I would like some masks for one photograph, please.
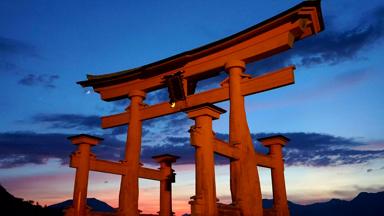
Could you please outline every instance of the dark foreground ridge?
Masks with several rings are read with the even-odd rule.
[[[384,210],[384,190],[383,192],[371,193],[363,192],[350,201],[335,199],[325,202],[306,205],[300,205],[289,201],[289,207],[291,216],[360,216],[380,216]],[[63,202],[48,206],[43,207],[37,203],[35,205],[33,201],[25,201],[21,198],[17,198],[7,192],[5,188],[0,185],[0,207],[5,215],[43,216],[59,216],[64,215],[61,213],[64,208],[71,206],[72,200],[67,200]],[[94,198],[88,198],[87,201],[88,205],[94,210],[100,212],[113,212],[116,210],[106,203]],[[270,208],[272,205],[272,200],[263,200],[263,204],[264,208]]]
[[[1,211],[0,215],[9,216],[13,215],[34,216],[62,216],[61,209],[51,209],[45,206],[45,207],[42,206],[37,203],[35,205],[34,201],[30,200],[26,201],[21,198],[17,198],[15,197],[11,194],[7,192],[5,188],[0,185],[0,207]]]

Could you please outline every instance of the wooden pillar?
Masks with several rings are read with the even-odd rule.
[[[174,215],[173,211],[172,210],[172,184],[174,181],[174,170],[172,170],[172,163],[176,162],[176,160],[180,157],[168,154],[162,154],[164,155],[159,155],[151,157],[154,159],[159,163],[160,163],[160,170],[162,174],[167,177],[164,179],[160,180],[160,207],[159,216],[170,216]]]
[[[225,67],[228,72],[229,76],[229,91],[230,99],[229,138],[229,143],[239,147],[239,148],[244,146],[240,144],[241,136],[241,130],[240,119],[242,119],[241,112],[238,111],[239,107],[244,107],[244,99],[242,98],[240,85],[241,79],[241,74],[245,70],[245,66],[244,62],[231,62]],[[239,160],[231,160],[230,167],[230,187],[232,199],[233,204],[238,204],[241,200],[240,194],[239,196],[241,186],[239,181],[241,168]]]
[[[195,148],[195,165],[196,173],[195,171],[196,178],[195,195],[190,203],[191,205],[191,212],[193,216],[213,216],[218,215],[216,201],[217,203],[215,181],[214,158],[214,151],[213,147],[214,141],[214,135],[212,129],[212,119],[218,119],[225,110],[210,104],[204,104],[200,106],[190,108],[186,110],[188,117],[195,120],[195,126],[191,127],[190,134],[191,132],[191,143]]]
[[[232,202],[234,205],[240,208],[242,215],[252,216],[254,215],[261,216],[263,213],[261,192],[259,178],[257,169],[255,169],[256,162],[254,158],[254,148],[247,122],[244,103],[244,97],[241,92],[241,80],[244,78],[250,78],[250,76],[243,73],[245,70],[245,64],[243,61],[235,60],[229,60],[225,65],[226,70],[229,75],[229,88],[230,110],[230,114],[229,123],[230,127],[229,136],[229,143],[238,147],[240,151],[240,158],[237,160],[231,160],[230,165],[230,183]]]
[[[91,152],[90,150],[91,146],[97,145],[103,138],[100,138],[84,134],[68,137],[74,145],[78,145],[77,151],[73,153],[79,158],[79,164],[77,170],[76,168],[76,173],[74,186],[73,201],[72,207],[66,213],[66,215],[77,216],[84,216],[88,215],[86,199],[87,199],[87,193],[88,181],[90,165],[90,160]]]
[[[273,160],[274,166],[271,171],[272,178],[273,200],[273,207],[276,211],[276,216],[289,216],[289,210],[288,205],[285,185],[284,170],[284,162],[282,152],[282,147],[290,140],[284,136],[280,135],[275,135],[277,136],[272,136],[258,139],[264,146],[269,148],[269,153]]]
[[[142,105],[142,102],[145,97],[145,92],[137,90],[129,93],[129,97],[131,101],[129,108],[129,117],[130,119],[128,127],[128,132],[126,144],[125,159],[124,163],[128,163],[127,171],[128,175],[123,175],[121,182],[119,198],[119,208],[118,215],[123,216],[135,216],[139,215],[138,205],[139,191],[139,173],[141,146],[142,128],[142,124],[140,114],[140,109]]]

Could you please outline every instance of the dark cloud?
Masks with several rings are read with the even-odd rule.
[[[109,130],[111,130],[111,134],[114,135],[120,135],[127,134],[127,130],[128,130],[127,126],[118,126],[120,127],[115,127],[111,129]]]
[[[330,166],[358,164],[365,163],[373,159],[384,158],[384,150],[355,150],[354,147],[359,147],[366,144],[350,139],[328,135],[313,133],[285,133],[291,140],[284,149],[285,161],[287,166],[293,166],[297,165],[308,166]],[[69,154],[76,149],[67,139],[69,134],[52,133],[48,134],[41,134],[30,132],[15,132],[11,133],[0,133],[0,168],[7,168],[25,165],[29,163],[38,164],[42,164],[46,163],[48,159],[53,158],[59,159],[63,164],[67,164]],[[167,136],[161,143],[154,139],[151,145],[142,145],[142,162],[147,163],[154,163],[151,157],[155,155],[167,153],[176,155],[181,157],[177,164],[187,164],[194,163],[194,149],[189,142],[189,137],[185,136]],[[116,161],[123,159],[124,155],[125,142],[117,139],[112,135],[102,135],[105,139],[102,143],[92,149],[98,158],[101,158]],[[230,161],[223,157],[216,157],[215,164],[226,164]],[[259,138],[276,134],[261,133],[252,135],[253,138]],[[255,142],[255,148],[260,152],[266,153],[266,148],[261,147],[259,143]],[[223,134],[216,134],[216,136],[222,139],[226,139],[227,135]]]
[[[220,83],[228,77],[227,73],[226,73],[223,71],[216,76],[212,77],[208,79],[202,80],[198,82],[196,88],[195,93],[203,92],[211,89],[220,87]]]
[[[169,101],[168,90],[167,88],[162,88],[155,91],[149,92],[146,97],[145,102],[146,103],[150,105],[164,102],[168,102]]]
[[[167,137],[167,142],[171,143],[175,143],[177,145],[182,145],[189,144],[190,142],[190,138],[188,137]]]
[[[303,65],[321,64],[325,63],[330,64],[335,64],[356,58],[360,51],[366,48],[371,47],[377,42],[383,38],[384,32],[384,7],[380,7],[371,12],[371,15],[369,19],[365,17],[360,20],[355,27],[346,31],[329,30],[322,33],[315,37],[309,38],[296,46],[296,55],[301,57],[299,64]]]
[[[124,98],[126,99],[123,99],[115,101],[112,102],[113,107],[112,108],[111,113],[119,113],[124,112],[127,107],[129,106],[130,102],[128,98]]]
[[[307,151],[296,151],[286,150],[286,157],[285,155],[287,165],[294,165],[317,166],[332,166],[354,164],[358,164],[367,162],[374,159],[383,158],[384,156],[384,151],[376,150],[367,151],[367,150],[340,149],[330,150],[324,148],[319,150]]]
[[[300,165],[307,166],[332,166],[352,164],[358,164],[365,163],[373,159],[384,158],[384,150],[357,150],[357,148],[355,147],[367,145],[366,143],[352,139],[324,134],[312,133],[284,133],[283,135],[291,139],[284,150],[285,152],[285,161],[288,166]],[[263,137],[271,134],[258,134],[257,136]]]
[[[187,118],[186,113],[174,113],[176,114],[161,117],[159,118],[148,120],[143,122],[143,133],[145,133],[143,136],[143,144],[153,145],[155,139],[155,144],[167,144],[167,138],[170,137],[184,136],[188,136],[188,132],[189,128],[193,125],[193,121]]]
[[[66,136],[61,134],[49,134],[39,135],[32,133],[17,132],[15,133],[4,133],[0,134],[0,149],[1,147],[0,156],[1,156],[0,165],[1,168],[7,168],[19,166],[28,163],[42,164],[46,162],[49,158],[60,158],[64,161],[63,152],[69,152],[73,150],[71,146],[66,141]]]
[[[63,163],[67,163],[67,159],[70,152],[74,150],[70,143],[66,138],[70,134],[41,134],[29,132],[17,132],[13,133],[6,133],[0,134],[0,158],[0,167],[4,168],[24,165],[28,163],[43,164],[50,158],[59,158]],[[153,162],[151,157],[160,153],[151,151],[150,145],[159,145],[167,151],[167,143],[177,143],[177,145],[184,145],[191,150],[193,150],[189,143],[189,138],[183,137],[175,137],[178,135],[188,136],[188,132],[189,126],[193,124],[187,119],[185,114],[175,114],[143,122],[143,162]],[[41,124],[47,128],[79,130],[80,132],[100,130],[100,117],[95,115],[67,114],[39,114],[32,117],[31,122]],[[117,161],[123,159],[125,142],[117,139],[116,135],[127,135],[127,126],[122,126],[103,131],[104,142],[93,149],[98,157]],[[181,154],[185,149],[181,147],[175,154]],[[193,151],[190,155],[189,162],[193,157]],[[157,147],[152,149],[158,151]],[[173,146],[168,147],[173,149]]]
[[[151,157],[155,155],[166,154],[164,153],[175,155],[180,157],[180,159],[176,162],[179,164],[189,164],[194,163],[194,147],[192,147],[189,143],[180,145],[180,143],[175,144],[171,143],[167,143],[167,144],[151,146],[143,146],[142,149],[142,161],[145,163],[154,163],[153,159]]]
[[[291,140],[284,149],[285,161],[287,166],[334,166],[352,164],[361,164],[375,159],[384,158],[384,150],[379,150],[375,149],[369,150],[369,144],[355,139],[348,138],[316,133],[301,133],[282,133]],[[160,154],[168,153],[177,155],[181,157],[178,163],[185,164],[194,163],[194,149],[190,144],[188,129],[194,123],[182,113],[166,116],[158,119],[148,120],[143,123],[142,154],[142,160],[146,163],[153,163],[152,156]],[[58,134],[11,133],[1,134],[0,141],[0,151],[4,152],[4,156],[9,155],[12,159],[8,157],[1,162],[5,168],[8,164],[42,163],[48,158],[54,157],[61,158],[66,157],[68,150],[68,143],[64,138],[68,135]],[[50,128],[89,130],[100,129],[100,120],[98,116],[73,114],[40,114],[33,117],[33,121],[38,123],[45,124]],[[110,133],[104,130],[105,143],[95,148],[95,153],[100,152],[100,156],[113,159],[122,158],[125,142],[116,139],[116,135],[127,135],[127,126],[123,126],[112,129]],[[266,154],[269,150],[256,141],[259,138],[277,134],[271,133],[260,133],[256,134],[251,134],[256,151]],[[228,159],[221,157],[216,157],[216,164],[224,164],[228,163]],[[216,137],[223,140],[228,140],[228,134],[216,133]],[[54,142],[53,146],[46,144]],[[56,142],[53,139],[61,140]],[[7,148],[12,147],[12,151]],[[35,155],[36,151],[40,153]]]
[[[173,137],[168,140],[167,144],[151,146],[142,146],[142,161],[145,163],[154,163],[152,156],[164,154],[170,154],[175,155],[181,157],[177,160],[177,164],[193,164],[195,161],[195,148],[190,145],[189,138],[185,137]],[[229,164],[229,159],[221,156],[215,155],[215,164],[220,165]]]
[[[298,165],[311,166],[333,166],[345,164],[355,164],[364,163],[370,160],[384,157],[384,151],[378,150],[357,150],[357,147],[365,145],[365,143],[352,139],[323,134],[313,133],[285,133],[284,135],[290,138],[291,140],[285,149],[285,159],[288,166]],[[143,150],[142,148],[143,162],[147,163],[152,161],[151,156],[158,154],[169,153],[181,156],[180,163],[193,163],[194,157],[194,149],[190,146],[188,129],[194,123],[186,117],[185,114],[181,113],[143,122]],[[63,114],[48,115],[47,113],[35,116],[33,120],[41,123],[45,123],[54,128],[73,129],[90,130],[95,129],[99,129],[100,121],[99,116],[90,116]],[[110,136],[117,135],[126,135],[127,131],[127,126],[123,126],[112,129]],[[255,141],[255,148],[258,152],[267,153],[268,150]],[[261,133],[252,135],[253,140],[257,140],[257,138],[269,136],[274,134]],[[228,134],[216,133],[216,137],[224,140],[228,140]],[[218,157],[216,163],[223,164],[229,161],[224,158]]]
[[[69,134],[52,133],[50,134],[41,134],[30,132],[15,132],[11,133],[0,133],[0,168],[10,168],[20,166],[31,163],[34,164],[45,164],[50,159],[59,159],[63,165],[68,163],[70,153],[73,152],[76,148],[67,138]],[[107,139],[97,146],[93,148],[93,152],[97,155],[97,157],[116,161],[122,159],[123,147],[123,142],[120,141],[111,136],[103,136]]]
[[[338,137],[330,135],[314,133],[283,133],[283,135],[289,137],[291,140],[284,149],[285,160],[286,166],[295,166],[299,165],[306,166],[332,166],[352,164],[358,164],[365,163],[373,159],[384,158],[384,150],[355,150],[355,147],[366,145],[364,142],[360,142],[355,140],[342,137]],[[177,155],[181,157],[178,163],[185,164],[194,163],[194,148],[190,146],[188,137],[174,137],[170,136],[164,141],[162,145],[148,146],[144,146],[142,151],[145,162],[151,162],[150,156],[156,154],[169,153]],[[263,153],[267,153],[267,149],[262,147],[260,143],[256,142],[254,143],[256,151]],[[251,134],[253,139],[275,135],[270,133],[260,133],[258,134]],[[228,160],[222,157],[216,157],[216,164],[223,164],[228,163]],[[217,133],[216,137],[224,140],[228,140],[228,135]]]
[[[55,88],[54,81],[58,79],[59,79],[59,75],[54,75],[42,74],[38,75],[34,74],[29,74],[25,76],[18,81],[19,84],[27,86],[42,86],[48,88]]]
[[[143,122],[142,132],[144,144],[148,139],[149,145],[152,141],[151,140],[166,136],[185,135],[193,123],[192,120],[188,119],[185,113],[175,113],[175,114],[164,116],[158,118],[147,120]],[[114,127],[116,128],[109,129],[111,134],[115,135],[119,135],[126,134],[128,129],[126,124],[125,126]],[[96,126],[100,127],[100,124]],[[92,116],[95,118],[97,116]]]
[[[75,149],[66,139],[67,135],[63,134],[38,134],[30,132],[16,132],[12,133],[0,133],[0,168],[7,168],[19,166],[29,163],[39,164],[43,164],[50,158],[57,158],[62,160],[63,162],[67,160],[69,153]]]
[[[358,21],[354,27],[344,31],[340,31],[339,26],[335,25],[326,25],[331,27],[326,29],[318,35],[310,37],[296,43],[294,48],[287,51],[261,61],[250,64],[248,67],[250,73],[261,73],[276,69],[287,65],[294,64],[301,66],[309,66],[319,64],[327,64],[334,65],[345,61],[357,59],[362,59],[365,57],[359,57],[359,53],[363,50],[375,46],[376,43],[382,41],[384,34],[384,7],[379,7],[369,13],[370,14],[369,18],[364,17]],[[333,17],[326,17],[326,23],[330,18],[330,22],[332,22]]]
[[[35,123],[41,123],[46,124],[49,128],[68,129],[76,129],[85,130],[96,129],[100,128],[101,122],[100,117],[95,115],[91,115],[71,114],[37,114],[31,119]]]

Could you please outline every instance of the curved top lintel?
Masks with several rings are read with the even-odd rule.
[[[314,0],[303,2],[271,18],[242,31],[220,40],[192,50],[187,51],[171,57],[136,68],[102,75],[87,75],[87,80],[76,82],[84,87],[93,87],[101,96],[103,100],[111,101],[126,97],[126,93],[134,88],[148,92],[164,86],[160,77],[171,74],[181,70],[185,71],[184,76],[187,80],[197,76],[203,76],[207,77],[213,70],[224,69],[224,64],[219,61],[226,61],[230,58],[236,58],[247,63],[261,59],[275,54],[292,47],[293,42],[299,40],[317,33],[324,29],[323,19],[321,13],[320,0]],[[263,44],[274,44],[280,43],[279,46],[267,48]],[[294,25],[301,20],[308,24],[304,27],[300,24]],[[252,52],[261,48],[265,49],[252,56]]]

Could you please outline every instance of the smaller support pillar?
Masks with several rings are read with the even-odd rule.
[[[86,199],[87,199],[87,191],[89,172],[91,152],[90,150],[91,146],[95,146],[103,139],[98,137],[93,136],[84,134],[79,134],[81,135],[77,135],[69,137],[68,138],[74,145],[78,145],[78,149],[72,154],[76,154],[79,158],[79,165],[76,171],[73,198],[73,202],[72,206],[66,213],[67,216],[71,215],[72,216],[84,216],[88,215]]]
[[[195,120],[195,126],[191,127],[190,134],[191,132],[191,143],[195,148],[195,164],[196,168],[195,177],[195,195],[190,203],[191,205],[191,213],[195,216],[214,216],[218,215],[215,185],[214,156],[214,135],[212,129],[212,120],[220,118],[220,114],[225,113],[225,110],[211,104],[205,104],[198,106],[189,108],[185,111],[188,115],[188,117]]]
[[[165,176],[167,176],[167,178],[160,180],[160,209],[159,216],[170,216],[174,215],[174,214],[172,210],[172,185],[175,181],[175,174],[173,169],[172,168],[172,163],[176,162],[176,160],[180,157],[168,154],[165,154],[161,155],[153,156],[152,158],[156,160],[160,165],[160,169],[161,173]]]
[[[276,211],[276,216],[290,216],[289,212],[287,198],[285,185],[284,170],[284,162],[282,152],[282,147],[290,140],[286,137],[281,135],[277,135],[258,139],[264,146],[269,148],[269,154],[273,159],[274,166],[271,170],[272,179],[273,199],[273,207]]]

